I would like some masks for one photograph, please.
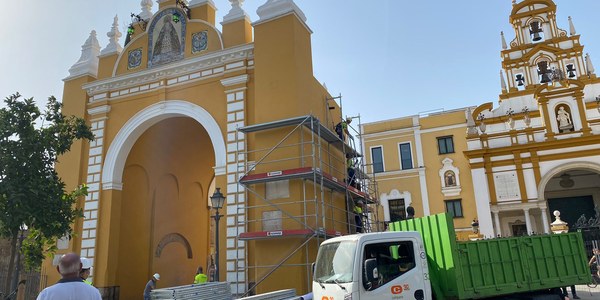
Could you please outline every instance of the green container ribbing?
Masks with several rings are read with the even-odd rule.
[[[583,241],[580,233],[555,234],[492,239],[463,242],[456,242],[452,219],[446,213],[416,219],[390,223],[390,231],[417,231],[422,235],[428,259],[430,276],[434,292],[442,299],[474,299],[553,288],[591,282],[591,278],[583,245]]]
[[[390,231],[416,231],[420,233],[423,239],[425,246],[425,250],[428,256],[429,275],[435,294],[438,295],[438,299],[455,298],[460,296],[458,287],[461,278],[457,278],[455,270],[458,259],[456,248],[456,241],[452,219],[445,214],[436,215],[391,223],[389,226]]]

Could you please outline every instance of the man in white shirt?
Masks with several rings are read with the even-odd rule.
[[[62,256],[57,267],[58,272],[61,274],[62,279],[58,281],[55,285],[46,288],[38,295],[37,300],[102,300],[101,296],[98,290],[92,286],[84,283],[80,276],[80,272],[82,268],[82,264],[79,256],[74,253],[68,253]]]

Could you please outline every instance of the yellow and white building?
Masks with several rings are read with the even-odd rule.
[[[527,0],[513,5],[509,20],[514,29],[514,38],[508,43],[502,38],[502,52],[501,92],[498,107],[494,108],[492,102],[481,105],[472,112],[467,138],[468,150],[465,154],[469,160],[476,196],[476,204],[483,233],[487,235],[512,235],[522,233],[549,233],[550,214],[555,210],[561,211],[563,220],[573,227],[583,213],[588,218],[595,216],[594,207],[600,205],[600,110],[598,98],[600,94],[600,81],[597,77],[589,55],[584,53],[582,44],[570,16],[568,32],[557,27],[555,2],[548,0]]]
[[[129,29],[124,47],[120,42],[119,22],[116,17],[108,33],[110,43],[100,47],[94,30],[82,47],[81,58],[70,68],[68,77],[64,79],[64,114],[84,117],[89,123],[97,139],[89,144],[77,142],[56,167],[69,189],[83,183],[89,186],[89,195],[78,204],[85,217],[75,224],[76,236],[59,241],[59,254],[73,251],[93,260],[93,282],[107,298],[134,299],[140,297],[146,283],[154,273],[161,273],[158,288],[192,283],[197,267],[202,266],[209,272],[218,266],[221,281],[229,281],[234,295],[244,294],[255,283],[254,293],[294,287],[301,294],[310,290],[310,262],[314,261],[319,242],[328,236],[352,232],[351,200],[368,195],[345,185],[345,153],[354,153],[330,130],[343,114],[326,90],[313,76],[311,50],[311,30],[301,9],[291,0],[268,0],[256,10],[260,20],[252,22],[242,7],[243,1],[230,1],[232,6],[221,22],[223,31],[216,29],[215,6],[212,0],[159,0],[157,12],[152,12],[153,0],[142,0],[140,12]],[[215,262],[214,222],[209,198],[218,186],[226,197],[218,238],[220,260]],[[59,279],[55,269],[56,258],[45,262],[42,270],[49,284]],[[282,138],[291,144],[269,153],[279,160],[266,165],[262,149],[277,147]],[[286,135],[301,123],[294,135]]]
[[[454,216],[458,239],[468,239],[468,234],[473,234],[471,224],[478,214],[473,202],[475,197],[468,160],[464,156],[463,152],[467,150],[466,137],[466,121],[465,108],[455,110],[431,113],[424,115],[418,115],[364,124],[362,128],[364,146],[369,174],[377,180],[378,193],[384,221],[397,221],[406,217],[406,207],[413,206],[416,217],[450,211]]]
[[[455,211],[455,206],[448,203],[460,198],[463,217],[455,219],[455,227],[465,231],[474,217],[478,219],[481,233],[486,236],[511,236],[532,233],[549,233],[552,211],[560,210],[562,219],[572,226],[580,226],[591,217],[598,217],[595,207],[600,205],[600,85],[589,55],[584,53],[579,37],[569,16],[569,31],[558,28],[556,20],[556,4],[550,0],[526,0],[518,3],[514,2],[509,20],[514,29],[514,37],[508,44],[502,32],[502,69],[500,76],[502,89],[497,107],[489,103],[452,112],[444,112],[423,117],[414,116],[365,124],[363,140],[367,154],[367,162],[376,173],[386,221],[394,220],[395,211],[411,203],[419,216],[446,211]],[[454,153],[443,153],[439,141],[450,136],[454,146]],[[443,175],[450,170],[456,175],[456,186],[449,191]]]

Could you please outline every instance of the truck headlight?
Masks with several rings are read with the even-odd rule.
[[[348,293],[350,294],[347,294],[344,296],[344,300],[352,300],[352,293]]]

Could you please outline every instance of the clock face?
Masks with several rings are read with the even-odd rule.
[[[128,56],[128,69],[133,69],[138,67],[141,65],[142,57],[142,50],[143,49],[140,48],[129,51]]]

